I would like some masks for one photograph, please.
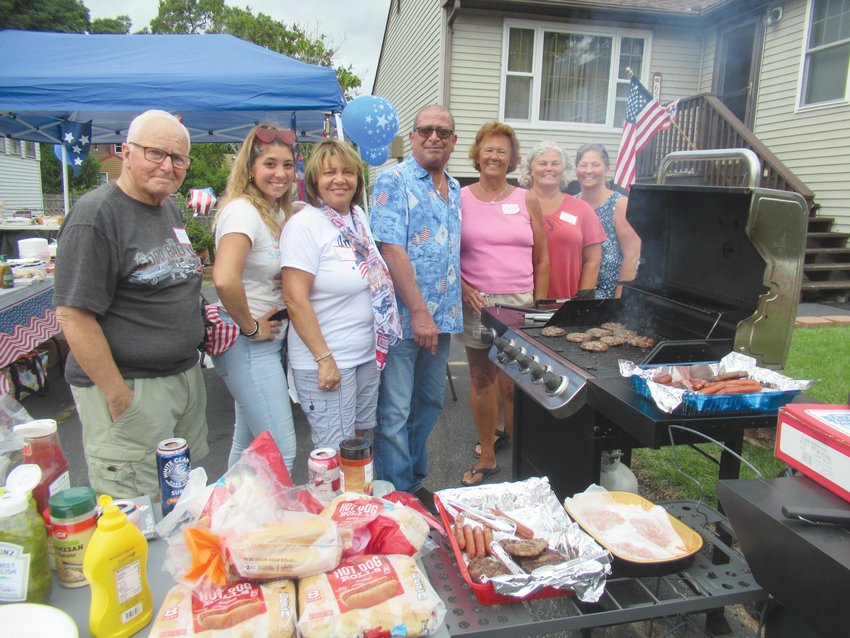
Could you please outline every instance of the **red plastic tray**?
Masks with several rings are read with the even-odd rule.
[[[553,587],[547,587],[537,591],[525,597],[517,597],[496,593],[491,583],[483,584],[476,583],[471,579],[467,566],[452,529],[451,522],[448,514],[441,502],[436,494],[434,500],[461,573],[464,581],[472,590],[478,602],[484,605],[510,604],[528,600],[550,598],[574,595],[574,591],[561,589]]]

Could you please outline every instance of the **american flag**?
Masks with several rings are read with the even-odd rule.
[[[628,188],[635,178],[636,170],[636,158],[638,154],[660,130],[665,130],[671,126],[676,107],[676,102],[664,108],[636,78],[632,75],[623,129],[623,133],[616,163],[614,182],[624,188]]]
[[[85,123],[68,121],[63,121],[60,126],[60,132],[67,155],[67,160],[73,171],[75,176],[79,175],[83,164],[90,150],[92,125],[91,121]]]

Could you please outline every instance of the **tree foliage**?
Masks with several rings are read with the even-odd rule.
[[[120,34],[130,34],[131,20],[128,15],[120,15],[115,18],[100,18],[94,19],[91,23],[91,27],[90,31],[93,33]]]
[[[83,32],[89,29],[89,10],[78,0],[0,0],[0,28],[7,28],[40,31],[75,32]]]
[[[42,143],[40,147],[40,166],[43,192],[50,193],[63,193],[62,185],[61,162],[54,154],[53,145]],[[85,160],[79,175],[75,176],[73,171],[69,171],[69,192],[80,195],[98,186],[100,170],[100,163],[91,153]]]
[[[227,154],[232,151],[229,144],[203,143],[192,146],[191,152],[192,162],[179,192],[186,194],[192,188],[212,187],[218,197],[224,192],[229,171],[229,166],[227,160]]]

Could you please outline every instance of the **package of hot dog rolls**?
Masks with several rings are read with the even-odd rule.
[[[328,573],[304,578],[298,581],[299,629],[303,638],[332,638],[346,636],[354,638],[375,635],[384,635],[414,637],[432,635],[441,627],[446,611],[445,605],[433,589],[425,573],[419,569],[414,558],[401,555],[363,555],[344,560],[336,569]]]
[[[192,638],[252,638],[257,635],[272,638],[294,638],[296,634],[296,597],[294,583],[288,579],[261,583],[237,582],[222,588],[216,588],[204,593],[195,592],[185,585],[176,585],[167,594],[147,638],[172,638],[177,635]]]
[[[664,412],[685,415],[708,415],[776,412],[803,390],[810,388],[817,381],[805,380],[796,380],[769,369],[759,367],[754,357],[734,352],[715,362],[657,365],[638,365],[630,361],[619,360],[620,374],[631,379],[633,387],[638,395],[651,400]]]
[[[584,602],[597,602],[604,592],[606,579],[611,570],[611,555],[568,517],[545,477],[533,477],[522,481],[446,489],[436,493],[435,503],[442,519],[463,578],[481,604],[508,604],[518,600],[570,595],[574,593]]]
[[[166,566],[176,581],[200,591],[223,587],[239,580],[262,580],[293,579],[332,570],[339,563],[342,553],[342,545],[337,524],[330,518],[318,514],[324,507],[304,488],[293,487],[273,440],[264,433],[243,454],[239,461],[216,482],[202,507],[187,507],[182,496],[175,509],[182,511],[177,519],[164,519],[158,529],[167,540]]]
[[[343,558],[361,554],[402,554],[415,557],[419,557],[434,547],[428,539],[429,526],[424,517],[412,508],[374,496],[360,493],[346,492],[336,497],[321,513],[338,524],[344,545]]]

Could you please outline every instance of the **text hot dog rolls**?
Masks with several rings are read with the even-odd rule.
[[[298,584],[299,618],[298,628],[304,638],[334,638],[340,636],[360,636],[379,629],[410,637],[431,635],[440,627],[446,612],[445,606],[411,557],[400,555],[373,555],[353,557],[342,562],[339,567],[331,572],[301,579]]]
[[[237,582],[222,588],[214,588],[206,593],[195,593],[187,586],[177,585],[168,592],[149,634],[149,638],[170,638],[177,636],[192,638],[250,638],[257,636],[272,638],[295,638],[296,632],[295,585],[287,579],[260,584],[244,582]]]

